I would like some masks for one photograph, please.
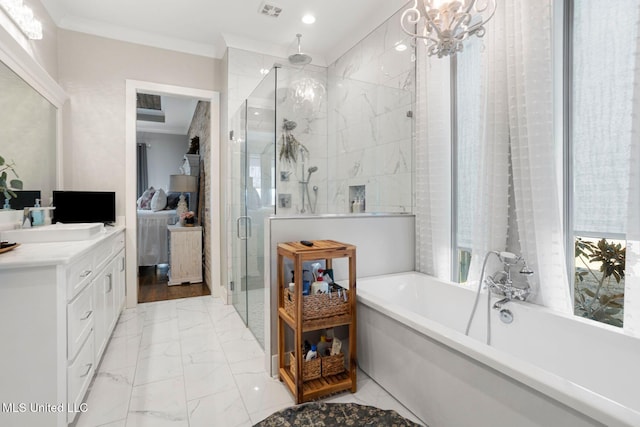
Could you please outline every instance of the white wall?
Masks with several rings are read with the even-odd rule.
[[[137,142],[147,144],[148,175],[149,185],[157,189],[162,189],[167,193],[169,188],[169,175],[182,173],[179,169],[183,162],[184,155],[188,151],[189,141],[187,135],[160,134],[156,133],[141,132],[137,132]]]
[[[59,30],[59,82],[70,98],[65,108],[64,135],[64,177],[65,189],[80,190],[116,191],[117,215],[125,215],[124,197],[125,191],[125,83],[127,79],[132,79],[206,90],[218,90],[221,86],[221,73],[219,60],[112,40],[71,31]]]

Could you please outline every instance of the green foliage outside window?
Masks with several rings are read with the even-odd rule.
[[[620,243],[601,239],[595,243],[578,237],[575,241],[575,258],[576,262],[575,275],[575,303],[574,310],[576,315],[620,327],[623,326],[624,292],[625,263],[626,259],[626,248]]]

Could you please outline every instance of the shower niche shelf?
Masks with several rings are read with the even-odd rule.
[[[298,242],[280,243],[277,248],[278,318],[278,338],[279,378],[286,384],[298,404],[316,399],[326,395],[348,390],[356,393],[356,362],[357,358],[356,345],[356,250],[355,246],[331,240],[315,240],[312,246],[305,246]],[[349,273],[346,308],[337,311],[337,315],[324,316],[320,318],[308,319],[305,315],[302,291],[303,263],[307,261],[324,260],[327,269],[331,269],[333,259],[348,258]],[[299,373],[306,372],[302,351],[304,339],[303,334],[337,326],[348,327],[348,341],[343,343],[343,350],[346,357],[345,371],[330,375],[314,375],[314,378],[307,381]],[[290,295],[285,290],[285,258],[292,260],[294,268],[295,286],[293,293],[293,313],[285,308],[285,298]],[[294,355],[290,355],[290,351],[285,351],[286,344],[293,341]],[[293,340],[286,341],[286,327],[293,333]],[[290,360],[294,367],[287,364]]]

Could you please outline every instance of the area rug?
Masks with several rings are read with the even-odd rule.
[[[294,406],[276,412],[254,426],[255,427],[318,427],[349,426],[394,427],[419,427],[420,425],[406,419],[393,410],[383,410],[375,407],[349,403],[336,403],[312,402],[306,404]]]

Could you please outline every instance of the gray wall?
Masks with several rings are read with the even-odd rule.
[[[187,135],[162,134],[145,132],[137,132],[137,142],[147,144],[148,172],[149,186],[153,186],[156,190],[161,188],[167,193],[169,189],[169,175],[181,173],[179,169],[183,162],[184,155],[188,149],[189,143]]]

